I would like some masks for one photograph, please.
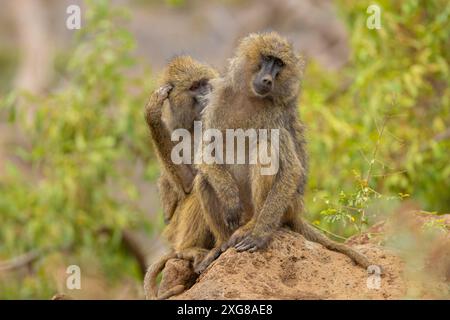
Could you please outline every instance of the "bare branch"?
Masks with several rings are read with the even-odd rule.
[[[11,271],[19,269],[23,267],[28,267],[30,266],[37,260],[41,257],[41,251],[39,250],[33,250],[29,252],[22,255],[3,262],[0,262],[0,272],[4,272]]]

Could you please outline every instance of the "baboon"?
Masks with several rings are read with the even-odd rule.
[[[144,280],[144,291],[147,299],[166,299],[169,297],[180,293],[187,289],[181,285],[175,287],[166,292],[162,295],[158,296],[158,290],[156,280],[157,276],[164,268],[167,261],[173,258],[178,258],[191,261],[194,269],[197,270],[200,264],[215,245],[216,243],[212,233],[204,218],[199,199],[195,193],[191,193],[184,199],[176,209],[172,218],[164,231],[164,235],[168,240],[171,246],[171,251],[162,257],[149,267]]]
[[[164,299],[181,292],[185,290],[184,286],[178,286],[158,297],[157,290],[156,277],[162,270],[169,259],[178,257],[189,260],[196,266],[213,245],[213,239],[205,223],[197,197],[191,194],[192,184],[197,171],[191,164],[174,164],[171,159],[171,152],[174,144],[171,140],[171,133],[176,129],[187,129],[192,135],[194,122],[200,119],[200,115],[207,102],[207,95],[211,90],[210,80],[218,76],[216,71],[209,67],[196,61],[188,56],[180,56],[171,60],[166,68],[160,81],[161,85],[151,96],[145,108],[145,116],[158,157],[162,166],[162,173],[158,182],[165,220],[167,225],[164,233],[171,246],[171,252],[163,256],[148,269],[144,282],[144,290],[148,299]],[[163,110],[163,104],[168,99],[167,109]]]
[[[297,106],[302,68],[303,63],[301,57],[295,54],[290,43],[276,33],[251,34],[242,40],[237,49],[235,56],[230,62],[227,74],[216,82],[207,107],[203,115],[203,126],[205,130],[213,128],[224,133],[226,129],[279,129],[279,147],[278,151],[279,169],[275,175],[261,175],[261,164],[199,164],[194,190],[198,194],[207,223],[217,241],[216,246],[198,267],[196,271],[201,272],[225,249],[232,246],[239,251],[255,251],[267,247],[276,227],[285,226],[304,235],[306,239],[317,242],[332,250],[342,252],[364,267],[370,265],[368,259],[363,255],[343,244],[332,241],[303,220],[299,214],[303,212],[303,198],[307,175],[307,161],[303,126],[298,117]],[[270,140],[265,148],[269,148],[275,142]],[[247,147],[249,152],[255,152],[253,148]]]
[[[192,134],[195,121],[200,119],[200,115],[207,102],[206,96],[211,90],[210,80],[218,76],[216,71],[210,67],[196,61],[189,56],[177,56],[170,61],[164,71],[161,80],[161,86],[150,98],[145,111],[145,116],[158,157],[162,166],[162,173],[158,181],[165,222],[168,223],[173,214],[178,203],[191,191],[196,169],[190,164],[174,164],[171,159],[171,151],[175,144],[171,140],[171,133],[177,129],[186,129]],[[166,99],[168,100],[167,108],[162,108]]]

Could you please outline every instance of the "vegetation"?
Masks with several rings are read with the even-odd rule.
[[[38,106],[30,123],[26,113],[16,105],[10,105],[10,116],[20,124],[27,139],[27,147],[18,147],[17,154],[23,162],[29,165],[29,172],[23,173],[10,162],[0,184],[0,211],[2,215],[2,226],[0,230],[0,258],[12,257],[18,253],[38,249],[44,252],[54,250],[70,250],[68,261],[82,261],[95,265],[112,280],[127,275],[140,277],[135,261],[121,249],[121,230],[134,225],[150,225],[143,218],[143,213],[135,204],[140,196],[130,178],[131,170],[138,160],[147,161],[150,155],[145,124],[143,120],[142,109],[150,87],[143,82],[144,76],[135,79],[126,74],[134,62],[131,54],[134,43],[129,33],[122,27],[125,17],[122,11],[111,8],[107,1],[93,1],[88,13],[86,26],[80,30],[75,48],[61,77],[65,82],[61,89],[45,97],[28,97],[27,103]],[[44,257],[37,265],[37,273],[18,283],[2,284],[1,298],[14,298],[49,297],[56,292],[52,271],[60,261],[51,261],[52,255]],[[130,94],[137,87],[139,94]],[[107,235],[102,230],[110,231]]]
[[[141,196],[131,178],[137,163],[147,163],[146,177],[151,180],[157,176],[157,166],[148,143],[147,133],[142,115],[143,106],[153,85],[148,70],[136,75],[131,68],[136,61],[132,56],[134,40],[125,27],[126,14],[103,1],[88,2],[90,9],[73,49],[61,67],[60,86],[43,98],[11,93],[2,100],[0,114],[8,116],[10,121],[20,128],[26,142],[13,150],[20,161],[6,163],[6,172],[0,173],[0,261],[34,250],[40,250],[42,256],[34,265],[34,274],[0,274],[0,298],[49,298],[62,287],[54,273],[73,263],[80,265],[89,274],[102,277],[109,287],[124,281],[132,282],[133,293],[140,293],[141,277],[135,259],[121,246],[121,230],[139,226],[149,233],[160,227],[159,223],[149,222],[136,202]],[[382,8],[382,27],[379,31],[366,28],[366,1],[340,0],[339,5],[341,18],[347,23],[352,52],[349,63],[339,71],[324,70],[313,60],[307,66],[299,110],[307,126],[311,169],[306,202],[310,219],[320,228],[344,238],[362,231],[382,215],[391,212],[396,204],[406,198],[416,201],[424,210],[441,213],[450,212],[450,139],[449,38],[450,5],[445,1],[378,1]],[[30,109],[37,110],[30,118]]]
[[[366,25],[368,3],[364,1],[341,0],[340,13],[348,28],[352,52],[348,66],[336,72],[327,72],[312,62],[306,72],[300,111],[309,129],[309,146],[311,161],[311,169],[307,204],[312,218],[319,225],[346,237],[360,230],[382,212],[389,213],[397,201],[409,197],[420,204],[423,210],[442,213],[450,211],[450,139],[441,138],[450,131],[449,49],[448,45],[450,5],[444,1],[404,1],[400,2],[380,1],[382,29],[369,30]]]

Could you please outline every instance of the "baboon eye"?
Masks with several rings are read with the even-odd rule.
[[[285,65],[283,61],[279,59],[277,59],[276,58],[275,63],[278,67],[283,67]]]
[[[198,90],[200,86],[200,82],[196,81],[198,82],[194,82],[189,89],[190,91],[194,91]]]

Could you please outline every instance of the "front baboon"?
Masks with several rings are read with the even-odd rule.
[[[222,245],[222,250],[233,245],[238,251],[253,251],[266,247],[270,240],[275,229],[281,226],[286,226],[302,234],[309,240],[321,243],[328,248],[342,252],[364,267],[370,264],[366,257],[345,245],[330,240],[304,221],[299,215],[303,210],[303,195],[307,177],[307,160],[302,126],[297,113],[297,105],[302,65],[302,59],[294,53],[291,44],[274,32],[262,34],[252,34],[242,40],[224,78],[217,81],[203,118],[204,129],[217,129],[224,133],[226,129],[279,129],[279,145],[277,157],[279,164],[278,173],[271,175],[261,175],[261,163],[251,164],[202,164],[198,166],[199,171],[194,188],[198,192],[207,222],[217,241],[218,246]],[[201,272],[220,252],[220,251],[217,246],[196,270]],[[265,148],[269,148],[275,142],[270,140]],[[248,147],[248,152],[255,152],[255,148]],[[224,144],[225,155],[227,150]]]
[[[194,60],[188,56],[179,56],[170,61],[163,74],[161,81],[161,87],[152,94],[145,110],[145,116],[158,157],[162,166],[162,173],[158,183],[166,224],[165,235],[171,246],[171,252],[163,256],[150,267],[146,274],[144,282],[144,288],[147,298],[152,299],[158,298],[163,299],[179,293],[185,290],[184,286],[178,286],[158,297],[157,292],[156,277],[170,258],[181,258],[189,260],[196,266],[214,244],[212,236],[203,218],[200,205],[196,196],[191,194],[192,184],[197,170],[190,164],[174,164],[171,159],[171,152],[174,144],[171,140],[171,134],[173,130],[183,128],[193,134],[194,121],[200,120],[200,114],[207,102],[206,96],[211,90],[210,80],[217,76],[216,72],[211,68]],[[163,104],[168,99],[167,107],[163,112]]]

